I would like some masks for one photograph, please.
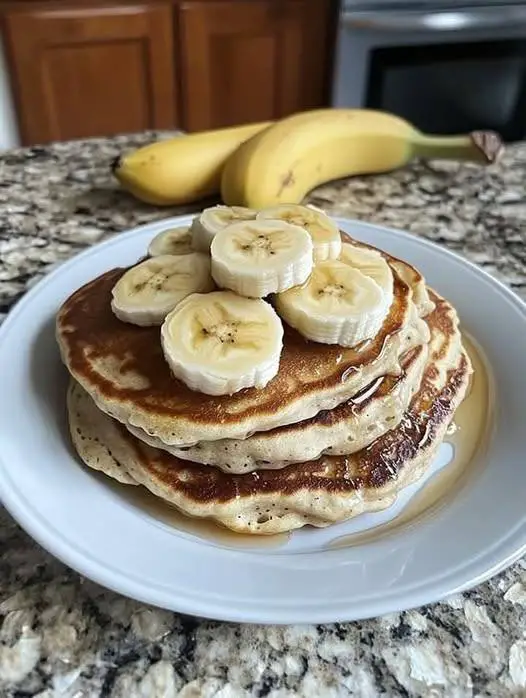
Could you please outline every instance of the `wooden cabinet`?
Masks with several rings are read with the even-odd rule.
[[[12,74],[11,78],[18,107],[20,129],[23,141],[27,144],[143,130],[151,128],[173,128],[176,124],[176,88],[173,41],[173,7],[166,4],[126,4],[111,6],[42,5],[8,12],[5,18],[5,29]]]
[[[193,131],[277,118],[301,110],[322,106],[328,103],[337,0],[155,0],[139,2],[120,0],[0,0],[4,36],[23,143],[28,144],[154,129],[182,128]]]
[[[179,14],[182,119],[184,127],[191,131],[278,118],[294,112],[327,104],[331,59],[330,51],[332,35],[333,0],[222,0],[216,3],[212,0],[188,1],[181,3]]]

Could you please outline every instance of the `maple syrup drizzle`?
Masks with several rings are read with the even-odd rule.
[[[411,499],[400,514],[390,521],[362,532],[339,537],[327,545],[332,549],[367,544],[396,531],[436,511],[448,501],[449,497],[466,485],[484,466],[483,455],[491,437],[493,420],[494,394],[493,381],[489,365],[480,347],[474,339],[463,332],[463,345],[471,360],[474,371],[464,399],[455,414],[455,418],[446,435],[444,442],[452,445],[454,452],[452,460],[431,478]]]

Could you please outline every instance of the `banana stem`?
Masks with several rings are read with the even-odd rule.
[[[503,144],[499,135],[491,131],[476,131],[467,135],[451,136],[431,136],[417,132],[412,139],[412,156],[430,159],[442,159],[467,160],[486,164],[490,164],[496,161],[503,151]]]

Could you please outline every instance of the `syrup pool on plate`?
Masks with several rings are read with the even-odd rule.
[[[213,544],[225,547],[254,548],[268,548],[279,547],[287,543],[290,537],[289,533],[269,535],[253,535],[237,533],[208,519],[193,518],[181,513],[174,507],[154,495],[142,486],[124,485],[104,478],[103,482],[124,499],[159,522],[170,526],[177,530],[208,541]]]
[[[488,363],[475,340],[464,333],[463,343],[472,363],[474,371],[465,397],[459,408],[444,440],[451,447],[452,457],[418,489],[402,508],[392,505],[393,515],[385,521],[385,515],[390,509],[366,515],[371,525],[361,530],[348,534],[330,535],[346,526],[346,522],[319,529],[307,526],[295,532],[275,535],[253,535],[236,533],[209,520],[188,517],[152,494],[146,488],[119,484],[104,477],[102,481],[126,501],[161,524],[170,526],[176,531],[196,537],[213,545],[249,549],[282,549],[285,545],[288,552],[351,547],[367,544],[401,529],[406,526],[418,523],[423,516],[431,515],[472,478],[484,462],[484,450],[490,438],[492,425],[493,387]],[[384,518],[380,524],[373,521],[378,517]],[[350,520],[357,523],[361,517]]]

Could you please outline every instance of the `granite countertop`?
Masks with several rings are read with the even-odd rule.
[[[244,626],[193,619],[148,607],[105,590],[65,567],[36,545],[2,510],[0,514],[0,697],[81,698],[101,696],[116,698],[222,698],[314,696],[324,698],[394,696],[458,697],[471,696],[526,696],[526,559],[474,590],[434,605],[365,622],[319,626],[283,627]],[[155,134],[67,143],[8,152],[0,156],[0,318],[46,272],[86,247],[136,225],[196,208],[156,209],[138,203],[119,190],[109,175],[108,162],[123,150],[150,141]],[[489,169],[449,163],[417,164],[392,174],[360,178],[321,187],[309,199],[328,211],[405,229],[446,246],[475,261],[526,298],[526,144],[509,147],[503,161]]]

